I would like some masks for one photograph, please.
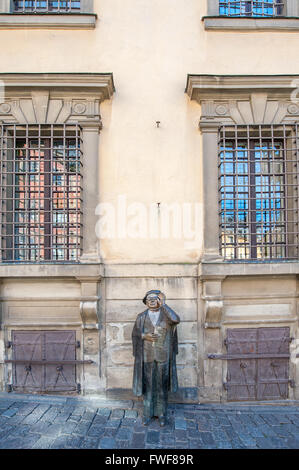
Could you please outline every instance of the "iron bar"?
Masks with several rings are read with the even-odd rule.
[[[249,359],[269,359],[290,358],[290,354],[286,353],[285,354],[281,353],[282,354],[276,353],[252,353],[248,354],[209,354],[207,358],[212,359],[219,360],[217,359],[226,360],[230,360]],[[295,356],[299,358],[299,355]]]
[[[87,364],[92,364],[95,362],[91,360],[56,360],[58,361],[50,360],[25,360],[27,359],[19,360],[6,360],[5,358],[4,362],[6,363],[19,364],[26,364],[31,365],[29,364],[40,365],[66,365]]]

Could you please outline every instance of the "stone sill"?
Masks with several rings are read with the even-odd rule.
[[[199,275],[203,278],[226,276],[266,276],[295,275],[299,275],[299,261],[293,261],[295,262],[267,263],[237,263],[217,262],[213,263],[203,262],[199,267]]]
[[[299,31],[299,18],[295,17],[258,18],[252,17],[249,18],[241,17],[234,17],[206,16],[202,18],[204,24],[205,30],[224,31],[222,30],[241,31]]]
[[[100,279],[104,273],[103,264],[72,264],[54,265],[48,264],[41,265],[23,264],[21,265],[0,265],[0,278],[74,278],[84,278],[97,277]]]
[[[0,14],[0,29],[94,29],[96,24],[97,15],[93,14],[85,14],[81,13],[75,14],[34,14],[25,14]]]

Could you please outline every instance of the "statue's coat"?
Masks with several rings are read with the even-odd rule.
[[[144,323],[147,312],[147,310],[139,314],[135,322],[132,334],[133,349],[133,353],[135,360],[134,364],[133,383],[133,393],[137,396],[142,396],[145,392],[144,385],[143,356],[143,344],[142,335]],[[170,350],[168,391],[172,392],[176,392],[178,388],[178,383],[176,363],[176,356],[178,353],[178,341],[176,325],[181,321],[176,314],[171,308],[164,304],[161,308],[161,312],[168,317],[174,317],[177,321],[171,325],[170,338],[170,342],[169,346]]]

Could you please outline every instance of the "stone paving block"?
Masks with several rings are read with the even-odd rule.
[[[144,448],[145,442],[145,438],[146,434],[145,432],[143,433],[133,433],[131,444],[131,448],[133,449]]]
[[[254,438],[247,434],[242,433],[238,433],[239,439],[247,446],[245,447],[252,446],[256,446],[256,440]]]
[[[96,413],[93,411],[85,411],[85,412],[82,417],[83,420],[88,420],[92,421],[94,418]]]
[[[18,409],[17,413],[25,416],[30,414],[39,404],[37,403],[26,403],[26,404]]]
[[[105,431],[105,428],[101,425],[92,425],[89,429],[87,435],[90,437],[96,438],[97,437],[102,437]]]
[[[107,437],[103,437],[102,439],[101,437],[98,448],[101,449],[113,449],[117,448],[115,439],[113,438]]]
[[[232,444],[228,441],[217,441],[216,444],[216,448],[219,449],[232,449]]]
[[[7,417],[9,418],[14,416],[18,411],[18,408],[9,408],[5,410],[2,414],[2,416]]]
[[[68,421],[75,422],[77,423],[81,421],[81,416],[79,415],[71,415],[68,420]]]
[[[287,438],[291,438],[292,436],[290,432],[288,427],[285,427],[285,425],[279,425],[277,426],[273,426],[273,429],[277,436]]]
[[[187,429],[187,425],[186,420],[182,418],[177,418],[176,416],[175,421],[175,429],[178,430],[185,430]]]
[[[134,410],[125,410],[125,418],[132,419],[137,419],[138,415],[138,412]]]
[[[235,439],[231,441],[230,440],[233,449],[245,449],[246,447],[244,443],[242,442],[237,438]]]
[[[205,445],[209,445],[214,446],[216,445],[212,433],[208,432],[199,432],[199,437],[203,443]]]
[[[72,411],[72,415],[78,416],[78,415],[82,417],[84,414],[86,410],[86,408],[82,406],[75,406],[74,410]]]
[[[292,449],[299,449],[299,436],[296,437],[298,438],[290,438],[286,439],[285,443],[287,447],[287,448]]]
[[[187,425],[187,429],[197,429],[197,422],[194,420],[186,420]]]
[[[77,425],[77,423],[72,421],[67,421],[67,422],[63,424],[62,429],[62,433],[65,434],[72,434],[74,431]]]
[[[87,434],[89,429],[91,425],[91,424],[89,421],[85,422],[82,421],[78,423],[73,432],[75,434],[81,435],[83,436]]]
[[[67,446],[67,436],[65,435],[60,435],[62,436],[58,436],[53,442],[50,448],[53,449],[65,449]]]
[[[228,435],[224,429],[217,429],[219,430],[214,430],[212,433],[212,435],[215,441],[224,442],[229,442],[229,438]]]
[[[95,415],[95,416],[92,422],[92,425],[99,425],[104,426],[107,422],[108,421],[107,417],[99,415]]]
[[[122,420],[122,424],[125,426],[129,426],[127,427],[134,426],[136,423],[136,419],[130,418],[125,418],[123,419]]]
[[[57,436],[62,432],[63,426],[60,424],[50,424],[48,428],[47,429],[47,436],[52,436],[56,437]]]
[[[81,436],[67,436],[66,445],[68,449],[79,449],[82,442],[84,438]]]
[[[100,408],[99,410],[98,408],[97,414],[99,415],[106,416],[108,418],[110,416],[111,412],[111,410],[107,408]]]
[[[114,419],[110,420],[106,423],[105,428],[113,428],[117,429],[119,426],[121,422],[121,420],[119,419]]]
[[[152,430],[149,430],[147,434],[146,441],[147,444],[159,444],[159,439],[160,433],[156,431]]]
[[[80,446],[80,448],[85,449],[97,449],[98,447],[99,442],[99,438],[89,437],[85,437],[82,442]]]
[[[12,432],[14,431],[15,427],[16,426],[6,425],[8,424],[4,425],[6,426],[0,427],[0,440],[2,440]]]
[[[276,413],[275,416],[280,424],[290,424],[291,422],[291,421],[288,415],[286,414],[284,414]]]
[[[272,425],[278,425],[280,424],[278,418],[273,414],[263,414],[261,415],[264,420],[267,424]]]
[[[122,419],[124,416],[124,410],[118,409],[113,409],[111,414],[110,416],[110,420],[113,419]]]
[[[178,440],[186,440],[188,437],[188,432],[185,430],[175,430],[173,434],[174,434],[174,437]],[[199,433],[197,433],[197,437],[199,437]]]
[[[273,443],[270,439],[258,437],[256,439],[257,446],[262,449],[271,449],[275,448],[274,444]]]
[[[45,434],[47,433],[47,430],[50,424],[44,421],[39,421],[28,428],[30,433]]]
[[[43,436],[39,438],[33,446],[32,448],[35,449],[49,449],[53,443],[54,441],[54,439],[50,437],[44,436]]]
[[[263,438],[267,437],[260,428],[255,426],[250,426],[252,427],[248,427],[249,435],[255,438],[260,437],[258,438]]]
[[[202,442],[198,439],[190,439],[189,442],[189,448],[192,449],[200,449],[202,445]]]
[[[132,428],[124,427],[125,428],[120,427],[118,430],[116,435],[116,439],[121,440],[127,440],[127,441],[131,439],[133,433],[133,429]]]
[[[19,437],[19,438],[16,437],[14,438],[3,440],[1,440],[0,445],[0,449],[22,449],[23,439]]]
[[[198,429],[188,429],[187,431],[187,435],[189,439],[198,439],[199,437],[199,433]]]
[[[18,437],[27,436],[29,432],[30,426],[26,425],[20,425],[18,426],[14,426],[14,429],[11,431],[10,435],[16,437]]]
[[[60,412],[61,410],[60,406],[59,408],[55,406],[51,406],[40,418],[42,420],[47,421],[52,423],[53,421]]]
[[[110,437],[115,438],[116,435],[118,430],[117,428],[103,428],[105,429],[104,436],[105,437]]]

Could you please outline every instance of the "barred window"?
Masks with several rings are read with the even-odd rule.
[[[13,4],[14,8],[14,12],[18,13],[21,12],[27,13],[33,12],[48,13],[55,13],[80,12],[81,4],[80,0],[14,0]]]
[[[0,130],[0,146],[1,168],[0,180],[1,200],[0,218],[1,226],[1,243],[0,250],[1,262],[75,262],[79,260],[81,249],[81,227],[82,188],[81,180],[82,158],[80,130],[80,126],[56,125],[1,125]]]
[[[251,259],[255,260],[272,259],[298,259],[298,185],[299,141],[298,124],[286,125],[221,126],[219,137],[219,201],[220,223],[220,247],[222,256],[227,260],[240,259]]]
[[[219,14],[227,16],[234,16],[238,17],[243,16],[264,17],[268,17],[279,16],[283,14],[284,2],[285,0],[225,0],[219,0]]]

